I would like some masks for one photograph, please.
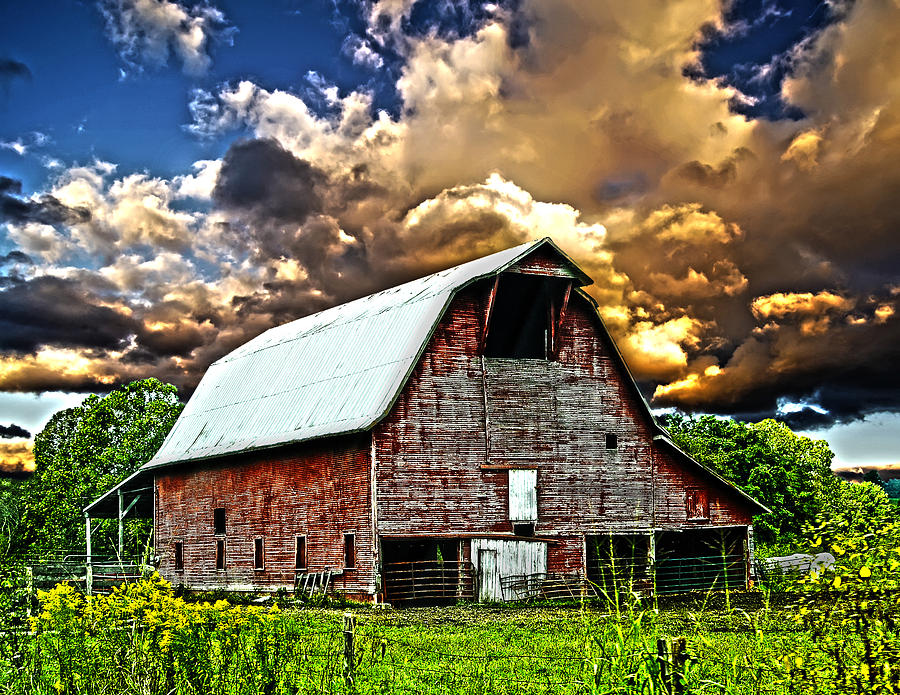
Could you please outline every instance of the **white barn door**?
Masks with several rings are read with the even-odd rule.
[[[523,578],[546,574],[547,568],[547,543],[538,541],[481,538],[472,540],[472,557],[476,564],[474,569],[478,582],[478,601],[495,601],[514,600],[528,597],[521,582]],[[504,592],[504,582],[508,587]]]

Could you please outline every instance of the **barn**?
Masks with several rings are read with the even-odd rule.
[[[767,509],[679,449],[655,421],[584,287],[593,281],[548,237],[499,252],[268,330],[211,365],[159,452],[141,469],[86,508],[88,534],[94,518],[152,517],[160,573],[172,583],[189,587],[261,590],[329,583],[330,588],[355,598],[399,603],[419,599],[511,600],[555,590],[570,591],[609,587],[612,580],[662,592],[742,586],[750,580],[753,516]]]

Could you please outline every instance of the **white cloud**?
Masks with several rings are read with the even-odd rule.
[[[216,8],[207,4],[198,4],[188,8],[180,3],[169,0],[101,0],[100,7],[106,21],[107,29],[111,39],[118,49],[122,58],[130,67],[138,69],[145,65],[161,67],[167,64],[172,54],[181,61],[185,74],[200,75],[207,71],[212,61],[207,51],[211,40],[222,40],[230,44],[235,29],[229,26],[224,14]]]

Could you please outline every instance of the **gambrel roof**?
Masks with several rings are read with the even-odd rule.
[[[212,364],[157,454],[144,468],[214,457],[334,435],[368,430],[390,410],[455,293],[474,282],[511,268],[540,247],[549,246],[560,255],[577,286],[592,282],[548,237],[483,257],[387,290],[272,328]]]

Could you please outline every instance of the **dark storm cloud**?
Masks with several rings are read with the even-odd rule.
[[[30,69],[23,63],[3,57],[0,61],[0,81],[7,81],[16,78],[30,78],[32,75]]]
[[[0,438],[29,438],[32,433],[13,423],[7,426],[0,424]]]
[[[43,195],[36,199],[26,199],[21,197],[22,186],[20,181],[0,175],[0,222],[25,223],[33,222],[50,225],[83,223],[91,220],[91,214],[89,209],[82,207],[75,208],[66,206],[53,196],[48,194]]]
[[[33,76],[30,70],[25,64],[18,61],[7,58],[0,58],[0,93],[5,99],[8,95],[11,83],[16,79],[29,79]]]
[[[107,349],[121,348],[128,336],[139,331],[139,322],[125,314],[99,304],[86,294],[78,283],[54,277],[44,276],[25,281],[17,281],[0,291],[0,351],[14,351],[22,353],[34,353],[40,346],[81,347]]]
[[[26,254],[18,250],[14,250],[0,257],[0,267],[15,263],[19,263],[33,265],[33,260]]]
[[[309,163],[294,156],[273,139],[256,139],[237,142],[231,146],[225,156],[213,193],[213,199],[223,207],[248,213],[256,220],[297,223],[301,224],[311,215],[320,211],[322,207],[321,193],[316,189],[326,183],[327,176]]]

